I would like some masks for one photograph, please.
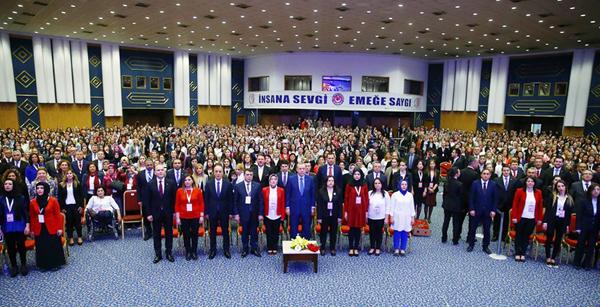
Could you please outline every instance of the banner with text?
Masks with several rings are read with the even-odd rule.
[[[244,104],[244,108],[255,109],[304,109],[327,110],[356,111],[375,111],[398,112],[426,112],[426,106],[425,99],[421,96],[392,93],[341,92],[318,92],[296,91],[287,91],[275,92],[268,91],[264,92],[249,92]]]

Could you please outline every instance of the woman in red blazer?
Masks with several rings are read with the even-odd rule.
[[[356,169],[352,173],[353,178],[352,182],[346,185],[344,201],[344,219],[350,228],[348,236],[349,238],[349,256],[359,256],[359,251],[358,246],[361,233],[361,228],[365,226],[368,213],[369,200],[367,183],[364,183],[362,170]]]
[[[511,214],[512,223],[516,225],[515,252],[515,260],[519,262],[525,262],[525,254],[529,243],[529,239],[536,225],[541,225],[543,218],[543,200],[542,193],[539,189],[535,189],[535,180],[532,176],[525,179],[525,186],[521,189],[517,189],[514,196]]]
[[[36,264],[42,270],[56,270],[66,263],[61,242],[61,237],[63,230],[63,217],[60,212],[60,206],[56,198],[49,196],[50,186],[44,182],[39,182],[35,187],[36,197],[31,202],[29,208],[31,232],[35,239]]]
[[[195,187],[194,180],[190,174],[184,177],[184,183],[183,187],[177,190],[175,202],[175,208],[177,225],[181,226],[186,253],[186,260],[197,260],[197,253],[198,233],[199,225],[203,223],[205,203],[203,193],[200,189]]]
[[[269,186],[262,189],[264,204],[265,219],[264,220],[267,239],[267,247],[269,256],[277,254],[279,235],[280,222],[284,221],[285,217],[285,192],[283,188],[277,186],[278,181],[278,177],[275,173],[269,176]]]

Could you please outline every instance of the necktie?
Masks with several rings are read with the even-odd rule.
[[[328,169],[328,176],[333,176],[333,173],[332,166],[329,166]]]
[[[513,170],[513,177],[515,177],[516,179],[517,175],[517,171],[515,170]]]
[[[162,198],[164,195],[163,183],[162,180],[159,180],[159,193]]]
[[[554,176],[560,175],[559,174],[559,170],[555,168],[554,171]]]
[[[176,170],[176,178],[177,184],[179,184],[180,178],[180,171],[178,170]]]
[[[375,173],[375,179],[379,178],[379,173]]]
[[[250,189],[250,184],[248,183],[246,183],[246,187],[247,195],[250,195],[251,190]]]
[[[540,172],[541,172],[538,168],[537,173],[537,177],[540,177]]]
[[[82,168],[83,170],[82,161],[79,161],[78,164],[78,166],[81,172]]]
[[[508,189],[508,178],[505,178],[504,182],[505,190],[506,192]]]
[[[409,158],[409,168],[412,168],[413,159],[413,155],[411,154]]]
[[[486,191],[487,191],[487,182],[484,182],[483,185],[483,190]]]
[[[587,193],[587,191],[589,187],[589,182],[586,182],[585,185],[585,190]]]
[[[300,177],[300,185],[299,183],[300,194],[303,195],[304,189],[304,178],[302,177]]]
[[[283,185],[286,186],[287,180],[287,172],[283,173]]]
[[[221,192],[220,181],[217,181],[217,191],[216,191],[218,196],[220,196]]]

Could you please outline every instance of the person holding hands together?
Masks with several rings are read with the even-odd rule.
[[[183,180],[183,186],[177,190],[175,202],[176,223],[181,226],[186,254],[185,259],[188,260],[197,260],[198,230],[200,225],[204,224],[204,198],[202,190],[196,187],[193,177],[190,175],[186,175]]]

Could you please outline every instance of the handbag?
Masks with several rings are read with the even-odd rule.
[[[122,181],[118,180],[113,180],[110,184],[110,186],[111,188],[121,192],[124,191],[125,184]]]

